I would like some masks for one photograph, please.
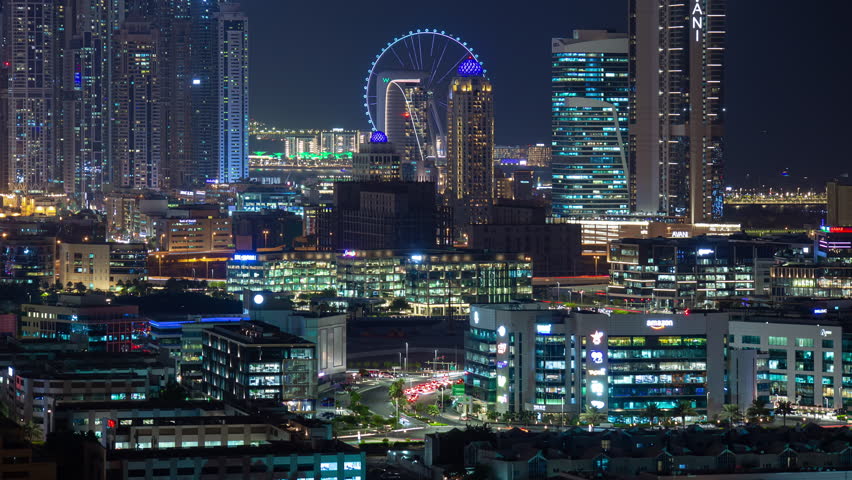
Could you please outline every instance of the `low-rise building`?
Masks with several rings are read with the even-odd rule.
[[[59,244],[59,259],[58,282],[63,286],[81,283],[87,288],[92,290],[113,291],[119,286],[145,280],[147,276],[147,247],[140,243],[83,243],[77,244],[63,243]]]
[[[792,247],[789,243],[746,238],[700,236],[692,238],[665,238],[625,239],[611,242],[608,255],[610,267],[610,282],[607,292],[609,298],[628,303],[647,304],[662,308],[695,308],[701,306],[713,306],[715,301],[722,298],[769,294],[768,285],[762,285],[758,291],[756,283],[768,275],[776,254]]]
[[[113,450],[107,453],[107,476],[112,479],[131,480],[137,478],[144,478],[152,480],[169,480],[177,478],[215,478],[221,480],[259,480],[271,478],[289,478],[300,480],[335,478],[341,480],[364,480],[366,476],[366,457],[362,451],[341,442],[330,441],[323,445],[313,445],[309,443],[282,442],[253,446],[224,446],[171,449],[129,449]]]
[[[129,353],[118,356],[108,353],[59,353],[48,356],[41,354],[14,357],[9,363],[0,398],[7,406],[11,415],[23,422],[32,422],[38,425],[50,425],[50,416],[55,405],[63,402],[143,400],[156,397],[164,386],[175,377],[174,367],[163,363],[155,356],[141,353]],[[44,428],[45,435],[50,429]]]
[[[471,308],[469,335],[466,341],[466,392],[499,413],[523,411],[554,414],[579,413],[590,407],[598,408],[614,420],[633,423],[650,403],[656,403],[659,408],[673,408],[681,401],[689,402],[702,417],[719,411],[725,402],[725,357],[723,352],[727,330],[728,314],[714,314],[686,316],[629,314],[608,316],[604,314],[547,309],[541,304],[508,304],[504,305],[476,305]]]
[[[219,325],[202,330],[202,364],[204,393],[215,399],[229,401],[272,400],[285,405],[292,413],[309,414],[315,411],[317,392],[317,353],[315,344],[297,336],[281,332],[278,328],[259,322],[248,321],[237,324]]]
[[[85,295],[60,295],[56,304],[25,304],[21,306],[20,336],[25,339],[48,339],[62,341],[69,341],[81,344],[90,351],[113,352],[129,352],[138,347],[139,340],[147,329],[147,321],[139,317],[138,306],[111,304],[105,296],[97,294]]]

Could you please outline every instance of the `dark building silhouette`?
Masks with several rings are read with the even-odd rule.
[[[325,249],[417,249],[434,247],[437,243],[439,221],[434,182],[341,182],[335,184],[334,207],[323,213],[325,228],[320,228],[320,248]]]

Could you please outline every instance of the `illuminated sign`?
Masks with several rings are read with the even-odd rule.
[[[14,375],[14,370],[12,366],[9,366],[8,369],[8,375],[9,377],[13,377]]]
[[[595,345],[599,345],[601,344],[604,333],[599,331],[596,331],[590,335],[593,344]]]
[[[343,256],[346,257],[355,257],[356,255],[355,251],[353,250],[346,250],[343,252]]]
[[[499,354],[503,354],[506,352],[507,348],[507,344],[505,343],[499,343],[497,346],[497,353]]]
[[[256,261],[257,259],[257,255],[255,254],[235,254],[233,258],[236,261]]]
[[[507,396],[505,395],[501,395],[497,397],[498,404],[499,403],[507,403]]]
[[[824,226],[820,227],[820,229],[825,232],[832,233],[852,233],[852,227],[835,227]]]
[[[598,364],[604,363],[603,362],[603,352],[594,350],[589,352],[589,357],[593,363]]]
[[[475,325],[479,323],[479,315],[478,311],[474,311],[473,317]]]
[[[700,4],[701,0],[695,0],[694,6],[692,12],[692,26],[695,33],[695,40],[696,42],[700,41],[701,32],[704,28],[704,13],[702,9]]]
[[[423,256],[421,255],[413,255],[409,258],[414,262],[420,262],[423,260]]]
[[[589,376],[605,376],[606,374],[606,368],[602,368],[600,369],[589,370],[588,373]]]
[[[599,409],[603,409],[605,407],[605,403],[601,401],[597,400],[594,400],[589,403],[594,407]]]
[[[496,363],[498,369],[502,369],[507,367],[508,363],[507,361],[498,361],[497,364]]]
[[[700,256],[704,256],[714,254],[714,249],[701,248],[697,250],[697,254]]]
[[[673,327],[673,320],[669,319],[650,319],[646,321],[646,326],[651,328],[655,330],[661,330],[667,327]]]
[[[501,325],[497,330],[498,335],[501,336],[501,337],[506,335],[506,327]]]
[[[193,79],[192,80],[192,84],[195,85],[199,85],[201,84],[201,80],[197,78]]]
[[[536,330],[538,334],[546,335],[550,335],[551,334],[552,326],[551,324],[544,324],[542,325],[536,325]]]
[[[507,380],[506,376],[505,376],[502,375],[497,378],[498,387],[504,387],[506,384]]]
[[[533,410],[538,411],[544,411],[546,410],[546,406],[544,405],[533,405]]]
[[[828,308],[815,308],[817,309],[813,309],[813,313],[817,315],[824,314],[826,314],[828,310],[826,309]]]
[[[593,380],[590,385],[591,392],[598,396],[602,396],[604,392],[604,385],[600,382],[601,381]]]
[[[260,305],[264,302],[264,298],[263,295],[259,294],[256,294],[253,298],[254,303],[258,305]]]
[[[821,329],[820,334],[824,337],[831,335],[832,335],[833,332],[831,330]]]
[[[671,234],[672,238],[689,238],[689,232],[685,231],[673,231]]]

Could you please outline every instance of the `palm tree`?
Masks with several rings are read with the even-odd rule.
[[[788,401],[779,401],[776,406],[774,412],[776,416],[781,414],[783,421],[783,425],[786,426],[786,419],[787,415],[792,414],[794,409],[792,403]]]
[[[589,406],[586,411],[580,414],[580,420],[584,423],[588,424],[591,432],[593,426],[599,424],[603,422],[607,419],[606,415],[598,408]]]
[[[747,408],[746,412],[746,416],[750,422],[761,421],[769,416],[770,411],[766,407],[764,403],[758,399],[754,399],[751,405]]]
[[[398,424],[400,416],[399,413],[400,403],[406,398],[405,391],[405,383],[403,379],[398,379],[392,383],[389,387],[388,391],[388,395],[392,403],[396,406],[397,410],[396,415],[396,420]]]
[[[31,442],[41,439],[42,435],[43,435],[42,428],[38,425],[30,421],[22,425],[22,431],[25,439]]]
[[[686,425],[685,420],[687,416],[694,416],[698,414],[693,407],[691,402],[683,400],[682,399],[675,407],[669,411],[671,416],[682,419],[682,424],[685,428]]]
[[[719,418],[727,422],[730,428],[732,428],[734,423],[738,421],[742,418],[742,414],[740,410],[739,405],[735,404],[724,404],[722,410],[719,415]]]
[[[656,420],[663,416],[663,412],[656,403],[652,402],[647,405],[646,409],[642,412],[642,416],[648,419],[649,423],[653,424],[655,420]]]

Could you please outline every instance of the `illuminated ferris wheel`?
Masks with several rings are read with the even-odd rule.
[[[419,29],[390,41],[375,57],[369,70],[363,95],[365,112],[372,129],[387,132],[390,142],[399,142],[398,136],[406,129],[413,130],[419,142],[429,143],[446,134],[446,124],[448,93],[450,81],[455,76],[460,63],[469,58],[479,60],[473,49],[458,37],[436,29]]]

